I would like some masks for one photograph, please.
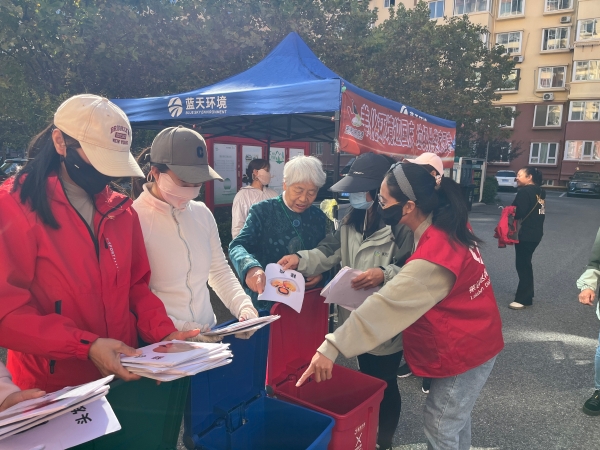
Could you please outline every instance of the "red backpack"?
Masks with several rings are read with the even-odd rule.
[[[519,221],[515,218],[516,210],[516,206],[508,206],[503,208],[498,224],[495,229],[494,238],[498,238],[498,248],[504,248],[508,245],[518,244]]]

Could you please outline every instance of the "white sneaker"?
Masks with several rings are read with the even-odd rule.
[[[526,308],[530,305],[524,305],[517,302],[513,302],[508,305],[508,306],[510,309],[517,310],[521,310]]]

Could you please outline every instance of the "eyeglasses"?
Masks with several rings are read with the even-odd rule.
[[[381,193],[377,194],[377,198],[379,206],[383,209],[386,209],[386,205],[384,204],[382,200],[383,200],[381,194],[379,194]],[[399,204],[399,202],[397,202],[395,203],[389,206],[389,207],[393,206],[397,204]]]

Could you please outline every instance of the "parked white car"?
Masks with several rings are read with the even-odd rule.
[[[496,173],[495,177],[497,178],[499,188],[503,188],[508,189],[515,190],[517,189],[516,174],[514,171],[508,170],[501,170]]]

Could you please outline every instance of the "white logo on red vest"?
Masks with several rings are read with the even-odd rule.
[[[117,261],[113,246],[112,245],[108,238],[105,238],[106,243],[112,258],[117,270],[119,270],[118,262]]]

